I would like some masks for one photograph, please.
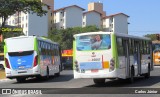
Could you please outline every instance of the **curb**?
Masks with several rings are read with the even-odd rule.
[[[12,81],[10,79],[0,79],[0,82]]]

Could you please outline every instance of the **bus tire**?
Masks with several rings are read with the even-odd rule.
[[[55,73],[55,77],[59,77],[60,76],[61,66],[59,66],[59,70],[58,73]]]
[[[47,66],[46,75],[46,79],[49,79],[49,68]]]
[[[103,78],[99,78],[101,79],[93,79],[93,82],[96,84],[105,84],[105,79]]]
[[[147,72],[144,76],[145,78],[149,78],[150,76],[150,64],[148,64],[148,74]]]
[[[60,72],[56,73],[55,72],[55,77],[59,77],[60,76]]]
[[[134,68],[135,67],[131,66],[131,75],[129,79],[129,82],[132,83],[134,82]]]
[[[26,79],[27,78],[16,78],[17,82],[20,83],[24,82]]]

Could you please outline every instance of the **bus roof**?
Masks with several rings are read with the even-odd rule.
[[[145,37],[143,37],[135,36],[122,33],[118,33],[108,32],[104,32],[98,31],[100,32],[89,32],[77,34],[74,35],[74,37],[79,36],[86,35],[99,34],[115,34],[117,36],[129,38],[139,39],[150,40],[152,39]]]
[[[37,38],[37,40],[40,40],[45,41],[51,43],[57,44],[57,45],[59,44],[48,39],[43,37],[31,36],[19,36],[17,37],[6,38],[5,40],[10,40],[14,39],[27,38]]]

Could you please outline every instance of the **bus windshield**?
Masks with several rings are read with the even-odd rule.
[[[77,36],[76,39],[76,48],[78,51],[82,51],[97,50],[106,50],[111,48],[111,39],[109,34],[92,34],[94,35],[89,35]]]
[[[26,51],[30,51],[34,50],[34,38],[30,37],[32,38],[20,38],[22,37],[19,38],[7,39],[6,44],[7,48],[7,52],[19,52]]]
[[[160,50],[160,44],[154,44],[153,46],[153,50]]]

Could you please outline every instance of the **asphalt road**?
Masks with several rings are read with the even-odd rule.
[[[60,77],[51,77],[50,79],[46,80],[40,80],[33,78],[34,79],[29,79],[23,83],[17,83],[16,80],[14,80],[0,81],[0,88],[41,88],[42,90],[43,95],[0,95],[0,96],[9,97],[15,97],[17,96],[28,97],[32,96],[37,97],[37,96],[44,97],[45,94],[46,97],[50,97],[52,94],[52,96],[53,97],[98,97],[96,96],[101,97],[126,97],[130,96],[131,97],[135,97],[136,95],[141,96],[148,97],[152,96],[153,97],[160,97],[160,94],[136,94],[132,93],[135,92],[135,89],[138,89],[138,91],[143,90],[145,91],[146,89],[155,88],[159,88],[160,90],[160,67],[155,67],[154,71],[151,72],[151,77],[148,79],[142,78],[144,77],[139,77],[135,78],[135,82],[132,84],[129,83],[125,80],[106,80],[106,83],[103,85],[95,85],[92,80],[93,79],[73,79],[73,74],[71,70],[65,70],[62,72]],[[51,89],[46,89],[46,88],[50,88]],[[107,92],[107,93],[105,92],[106,90]],[[47,94],[51,94],[51,95],[49,95]]]

